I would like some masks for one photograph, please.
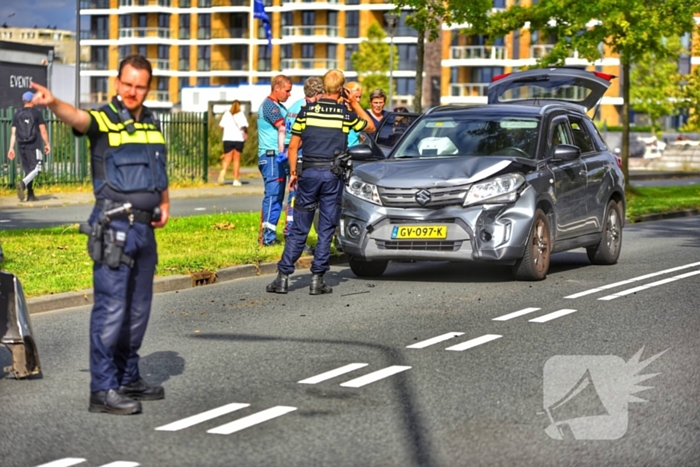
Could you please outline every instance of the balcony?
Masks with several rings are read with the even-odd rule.
[[[208,60],[203,59],[199,59],[197,62],[197,71],[210,71],[211,69],[211,62]]]
[[[248,71],[249,67],[247,60],[230,60],[226,61],[215,61],[211,63],[211,71]]]
[[[151,62],[154,70],[170,70],[170,60],[166,59],[150,59]]]
[[[211,6],[216,7],[250,7],[251,3],[251,0],[211,0]]]
[[[219,28],[211,30],[211,38],[218,39],[243,39],[247,40],[249,37],[249,30],[244,28]]]
[[[315,70],[323,70],[324,72],[330,69],[334,69],[338,67],[338,61],[333,59],[313,59],[294,58],[290,59],[281,59],[281,70],[288,70],[302,71]]]
[[[200,27],[199,29],[198,27],[197,39],[204,40],[206,40],[211,39],[212,33],[211,29],[207,27],[206,28],[202,27]]]
[[[313,37],[317,36],[338,37],[339,33],[339,28],[334,26],[286,26],[282,28],[282,37]]]
[[[110,9],[110,0],[80,0],[80,9]]]
[[[171,0],[119,0],[119,7],[171,7]]]
[[[534,45],[530,47],[530,58],[540,59],[550,53],[554,46],[555,45],[549,44],[541,44],[539,45]]]
[[[282,3],[285,4],[307,4],[324,3],[337,4],[340,2],[337,0],[325,0],[317,2],[317,0],[283,0]],[[350,4],[346,0],[345,4]]]
[[[109,70],[109,66],[108,62],[104,61],[94,61],[90,62],[80,62],[80,70]]]
[[[153,27],[149,28],[148,27],[144,28],[119,28],[119,39],[128,38],[148,38],[153,39],[157,38],[162,39],[166,39],[170,38],[170,32],[169,28],[163,28]]]
[[[178,38],[181,39],[190,39],[190,30],[186,28],[180,28],[178,32]]]
[[[180,59],[178,62],[178,71],[190,71],[190,60],[191,59],[188,58],[184,59]]]
[[[90,103],[102,104],[107,103],[110,101],[111,96],[109,92],[92,92],[87,95]]]
[[[80,40],[102,40],[109,39],[109,30],[90,30],[92,31],[84,30],[80,30]]]
[[[450,84],[450,95],[457,97],[486,97],[489,83],[471,83],[467,84]]]
[[[503,60],[507,59],[507,50],[505,46],[455,46],[450,48],[450,58],[454,60]]]
[[[159,90],[155,91],[151,91],[147,94],[146,101],[166,102],[170,102],[170,95],[169,91],[162,91]]]

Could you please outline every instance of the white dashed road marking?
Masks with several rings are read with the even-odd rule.
[[[250,404],[232,403],[221,407],[214,409],[177,421],[170,424],[159,427],[154,430],[158,431],[178,431],[192,426],[218,417],[250,406]]]
[[[302,384],[316,384],[323,381],[330,379],[366,366],[369,365],[366,363],[352,363],[336,369],[302,380],[297,383]]]
[[[136,467],[140,465],[139,463],[126,461],[117,461],[106,464],[100,467]]]
[[[243,418],[227,424],[208,430],[207,433],[216,434],[228,435],[233,433],[281,416],[298,409],[295,407],[277,406],[272,408],[271,408]]]
[[[501,316],[493,319],[493,321],[505,321],[518,317],[537,311],[538,311],[542,308],[525,308],[525,309]]]
[[[82,463],[86,461],[86,459],[80,458],[65,458],[46,463],[36,467],[70,467]]]
[[[423,341],[408,346],[405,348],[417,349],[421,349],[453,338],[465,334],[462,332],[452,332],[445,334]]]
[[[379,370],[358,378],[340,384],[340,386],[345,387],[358,388],[375,382],[393,375],[410,369],[410,366],[401,366],[395,365]]]
[[[0,219],[0,223],[8,223],[12,221],[9,219]]]
[[[597,299],[607,301],[611,300],[627,295],[631,294],[650,288],[662,285],[699,274],[700,274],[700,270],[698,270],[658,281],[634,288],[630,289]]]
[[[566,299],[572,299],[606,290],[639,281],[665,274],[670,273],[684,269],[700,266],[700,262],[698,262],[689,264],[644,275],[623,281],[605,285],[597,288],[588,290],[564,297]]]
[[[195,211],[205,211],[206,209],[207,208],[200,207],[198,208],[194,208]]]
[[[539,323],[543,323],[575,312],[578,310],[572,309],[563,309],[558,311],[544,315],[540,317],[529,320],[529,322]]]
[[[478,346],[503,337],[502,335],[487,334],[478,338],[472,339],[468,341],[447,348],[444,350],[457,351],[462,351]]]

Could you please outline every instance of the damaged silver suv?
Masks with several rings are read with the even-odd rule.
[[[611,153],[586,112],[597,105],[614,76],[577,69],[551,68],[514,73],[497,77],[489,86],[487,105],[466,107],[445,106],[432,109],[413,123],[403,134],[386,159],[374,161],[376,153],[366,146],[356,146],[349,150],[353,160],[358,162],[344,194],[339,237],[353,273],[362,277],[380,276],[390,260],[465,261],[487,261],[510,265],[516,280],[541,280],[546,277],[552,253],[584,247],[593,264],[615,264],[620,254],[625,213],[624,179],[619,159]]]

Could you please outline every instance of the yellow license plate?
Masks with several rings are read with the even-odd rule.
[[[400,240],[407,239],[405,240],[424,239],[445,239],[447,236],[447,226],[441,225],[416,225],[412,226],[394,226],[392,231],[391,238]]]

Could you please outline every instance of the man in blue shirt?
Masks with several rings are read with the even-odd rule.
[[[294,102],[289,108],[285,119],[286,129],[285,147],[288,147],[290,141],[292,136],[292,127],[297,116],[301,109],[309,103],[314,103],[324,94],[323,83],[321,77],[309,77],[304,84],[304,89],[305,97]],[[293,209],[296,189],[290,188],[286,214],[286,221],[284,231],[285,238],[286,237],[293,221]],[[299,162],[302,158],[301,148],[298,152]]]
[[[261,221],[259,240],[262,246],[268,246],[276,244],[276,229],[283,205],[288,169],[288,162],[285,157],[278,160],[278,155],[285,152],[285,118],[288,110],[281,104],[287,101],[291,93],[292,85],[291,79],[283,75],[277,75],[272,79],[271,88],[271,93],[263,102],[258,111],[258,166],[264,181],[264,196],[262,204]]]

